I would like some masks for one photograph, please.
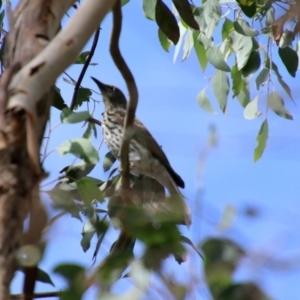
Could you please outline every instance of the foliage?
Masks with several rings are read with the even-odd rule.
[[[182,60],[186,60],[194,49],[198,58],[202,70],[205,71],[210,64],[208,71],[215,69],[215,73],[207,78],[211,83],[211,88],[222,112],[227,114],[229,94],[233,98],[237,98],[244,110],[244,116],[248,121],[262,116],[266,121],[270,109],[279,116],[289,120],[293,119],[292,115],[285,107],[285,100],[274,90],[280,86],[288,96],[292,99],[291,89],[281,75],[277,66],[273,61],[279,59],[274,53],[272,43],[274,39],[278,46],[278,55],[282,64],[290,75],[295,78],[299,63],[298,53],[299,43],[293,42],[299,29],[298,22],[292,32],[286,21],[297,18],[297,10],[292,2],[275,0],[269,1],[233,1],[203,0],[199,7],[186,0],[182,1],[173,0],[172,11],[166,8],[162,1],[151,0],[153,1],[143,0],[144,15],[151,20],[155,20],[159,28],[159,40],[164,50],[169,51],[171,44],[175,45],[174,59],[176,59],[181,47],[183,48]],[[197,95],[197,100],[201,108],[210,113],[215,113],[207,93],[207,87]],[[267,140],[267,135],[264,135],[263,147],[256,148],[254,152],[254,162],[262,156]],[[251,100],[250,93],[254,81],[258,92]],[[277,9],[283,16],[275,21],[274,16]],[[287,9],[285,14],[282,7]],[[159,9],[164,6],[164,10]]]
[[[54,187],[47,191],[59,213],[50,220],[49,226],[66,214],[76,218],[83,223],[80,244],[84,253],[90,249],[92,239],[97,238],[93,256],[95,260],[110,225],[121,229],[120,238],[111,247],[111,252],[97,267],[91,277],[86,276],[84,267],[71,264],[63,264],[55,268],[55,272],[66,279],[68,287],[61,295],[61,299],[80,299],[87,287],[84,283],[91,281],[98,284],[108,293],[99,295],[104,299],[115,299],[108,289],[130,269],[129,273],[136,285],[123,299],[137,299],[147,288],[151,274],[159,274],[161,279],[177,299],[184,299],[188,294],[188,288],[175,282],[161,274],[161,267],[166,257],[173,256],[178,263],[184,262],[188,246],[194,249],[200,259],[204,259],[204,270],[207,284],[213,298],[222,300],[268,299],[255,283],[242,282],[237,284],[233,279],[233,274],[239,265],[239,259],[246,253],[237,244],[226,239],[208,239],[197,247],[190,239],[182,235],[176,224],[182,217],[177,200],[165,195],[164,187],[152,178],[132,175],[131,180],[133,206],[125,206],[119,192],[120,184],[120,172],[114,167],[116,159],[110,152],[105,155],[102,162],[104,171],[111,171],[106,180],[88,176],[100,161],[98,153],[91,141],[92,134],[97,137],[96,123],[91,111],[75,111],[80,107],[93,101],[91,88],[83,87],[66,72],[63,80],[74,87],[74,107],[62,98],[60,89],[56,87],[53,107],[61,111],[61,123],[72,124],[82,122],[84,127],[80,137],[63,142],[56,150],[63,155],[73,155],[81,160],[79,163],[62,168],[59,180]],[[164,51],[170,51],[171,46],[175,44],[174,61],[178,56],[182,47],[183,53],[182,60],[187,59],[193,50],[196,54],[202,71],[214,69],[214,74],[207,78],[210,84],[198,93],[197,100],[201,108],[210,113],[216,113],[208,95],[210,87],[222,112],[228,112],[228,99],[230,95],[238,100],[242,107],[245,119],[252,120],[260,117],[264,118],[257,136],[257,145],[254,151],[254,161],[259,160],[265,149],[269,131],[268,114],[271,109],[276,115],[289,120],[293,119],[291,112],[286,108],[284,98],[275,90],[279,84],[289,98],[293,99],[290,88],[281,75],[274,61],[278,58],[272,54],[272,39],[278,44],[278,57],[290,75],[295,78],[298,67],[299,42],[296,46],[293,41],[297,32],[285,28],[285,21],[274,22],[275,7],[279,1],[261,1],[241,0],[234,3],[230,1],[206,0],[199,7],[187,0],[173,0],[172,8],[161,0],[143,0],[144,16],[158,24],[158,39]],[[140,261],[133,256],[133,249],[136,238],[142,243],[144,248]],[[83,51],[73,64],[85,65],[93,51]],[[53,285],[51,278],[45,271],[39,269],[36,280]],[[251,99],[250,84],[255,84],[258,93]],[[0,15],[1,28],[5,13],[4,9]],[[103,202],[107,202],[107,209],[98,208]],[[114,252],[120,242],[124,242],[119,250]],[[265,112],[260,108],[265,103]],[[121,240],[124,231],[126,239]],[[123,5],[127,5],[128,1],[122,1]]]

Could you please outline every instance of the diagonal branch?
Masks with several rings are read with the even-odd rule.
[[[73,110],[75,106],[79,88],[83,79],[89,65],[93,56],[98,43],[99,36],[100,32],[100,26],[96,31],[94,37],[93,43],[89,54],[87,58],[80,74],[78,78],[77,82],[75,86],[71,104],[70,107],[71,110]]]
[[[121,53],[119,47],[119,39],[121,31],[122,23],[122,16],[121,5],[120,0],[117,1],[113,9],[113,28],[111,38],[110,48],[110,52],[115,64],[121,73],[126,83],[129,93],[129,100],[127,104],[127,112],[125,117],[124,128],[124,134],[121,148],[120,153],[121,167],[122,173],[122,188],[126,203],[130,203],[130,199],[126,196],[130,190],[129,164],[128,155],[130,139],[132,134],[131,128],[134,122],[135,116],[135,112],[137,107],[138,101],[138,92],[136,84],[134,78]]]

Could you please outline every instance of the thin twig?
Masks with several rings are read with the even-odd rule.
[[[71,104],[70,107],[71,110],[73,110],[75,106],[78,93],[79,89],[80,86],[85,74],[88,67],[94,54],[95,50],[97,46],[100,32],[100,26],[96,31],[94,37],[93,43],[89,54],[87,58],[80,74],[78,78],[77,82],[75,86]]]
[[[101,126],[101,121],[98,120],[92,117],[90,117],[86,120],[89,122],[96,124],[96,125]]]
[[[32,295],[32,298],[35,299],[47,298],[56,297],[60,297],[60,292],[46,292],[44,293],[37,293]],[[13,294],[15,295],[11,295],[11,300],[21,300],[24,295],[22,294]]]
[[[129,150],[130,134],[130,128],[134,124],[135,113],[138,102],[138,91],[135,82],[134,78],[121,53],[119,47],[119,39],[121,31],[122,24],[122,20],[121,1],[117,0],[113,8],[113,26],[110,45],[110,52],[115,64],[119,70],[123,77],[126,83],[129,94],[129,101],[127,105],[127,112],[125,117],[124,128],[124,132],[122,144],[120,152],[121,167],[122,173],[122,193],[125,197],[125,202],[130,204],[130,199],[126,196],[130,190],[130,178],[128,154]]]

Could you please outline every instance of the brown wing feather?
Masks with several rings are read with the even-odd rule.
[[[160,161],[165,167],[173,179],[177,186],[184,188],[185,184],[181,177],[175,172],[171,166],[169,161],[162,149],[151,134],[142,123],[136,118],[135,117],[134,126],[134,133],[135,131],[134,137],[139,143],[144,144],[147,148],[147,149],[151,151],[152,155]],[[123,125],[123,121],[125,117],[125,113],[122,111],[118,111],[118,112],[115,116],[115,117],[119,123]]]
[[[153,156],[159,160],[165,167],[169,173],[172,177],[177,186],[184,188],[184,182],[181,177],[177,174],[171,166],[169,161],[162,149],[151,134],[145,127],[138,119],[135,119],[134,125],[135,127],[135,137],[140,143],[144,143],[148,149],[150,149],[151,152]]]

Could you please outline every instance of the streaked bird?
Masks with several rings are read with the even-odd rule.
[[[136,174],[149,176],[153,178],[169,190],[171,198],[175,200],[177,213],[181,216],[177,222],[189,226],[191,223],[191,215],[190,210],[181,193],[178,187],[184,188],[184,182],[180,176],[175,172],[162,149],[148,130],[137,118],[135,118],[129,148],[129,160],[131,172]],[[127,101],[122,91],[117,87],[105,84],[92,77],[95,82],[101,91],[105,106],[105,110],[103,116],[102,127],[104,139],[108,147],[114,156],[119,157],[123,134],[123,126],[125,118]]]

